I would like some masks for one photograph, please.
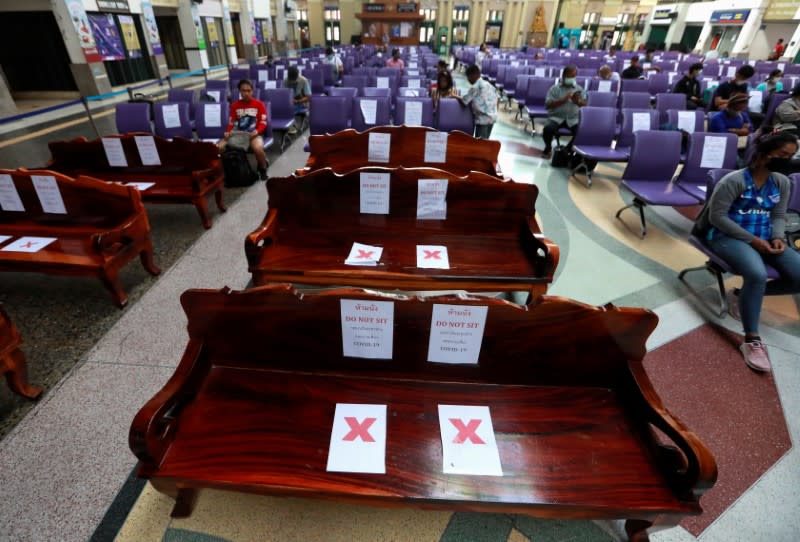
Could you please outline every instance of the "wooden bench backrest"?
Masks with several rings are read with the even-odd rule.
[[[83,225],[89,227],[114,227],[133,215],[144,211],[139,192],[133,188],[84,176],[74,179],[50,170],[0,170],[0,174],[11,175],[25,212],[0,210],[0,224],[18,224],[26,221],[55,227]],[[56,179],[67,214],[45,213],[34,187],[31,176],[48,176]]]
[[[423,299],[372,293],[355,289],[330,290],[324,293],[301,295],[288,286],[257,287],[243,292],[223,290],[188,290],[180,299],[188,317],[188,329],[191,340],[186,356],[195,355],[202,344],[205,363],[236,367],[274,367],[300,371],[355,371],[373,373],[377,376],[439,379],[443,377],[512,384],[570,384],[612,387],[629,360],[641,360],[646,352],[645,341],[657,324],[657,315],[644,309],[605,307],[597,308],[563,298],[544,296],[529,306],[520,306],[492,298],[453,296]],[[489,306],[478,365],[455,365],[427,362],[427,356],[433,304]],[[394,302],[393,356],[391,360],[377,360],[343,357],[340,299]]]
[[[482,173],[472,172],[463,177],[442,170],[430,168],[395,168],[365,167],[339,175],[329,168],[298,177],[270,178],[267,184],[270,210],[278,209],[280,224],[307,228],[335,228],[350,225],[375,229],[413,229],[417,231],[429,231],[485,234],[494,233],[505,237],[518,235],[521,227],[532,227],[538,231],[534,218],[538,189],[535,185],[509,182]],[[390,173],[390,207],[388,215],[360,214],[360,185],[361,173]],[[447,179],[447,220],[416,220],[418,192],[419,179]]]
[[[102,171],[150,174],[188,174],[213,167],[219,155],[217,146],[212,143],[191,141],[183,138],[167,139],[153,135],[161,166],[143,166],[134,136],[150,136],[150,134],[126,134],[107,137],[121,139],[128,166],[127,168],[109,166],[101,138],[91,140],[81,137],[68,141],[55,141],[48,144],[52,158],[47,167],[58,171],[71,172],[104,172]],[[138,180],[132,177],[130,181],[134,182]]]
[[[299,172],[308,172],[329,167],[338,172],[346,172],[366,164],[387,167],[431,167],[440,168],[461,175],[473,170],[491,175],[497,175],[497,161],[501,143],[496,141],[476,139],[462,132],[449,132],[445,163],[428,163],[424,162],[425,152],[425,133],[437,131],[427,127],[387,126],[378,126],[360,133],[352,129],[342,131],[332,135],[314,135],[309,138],[310,154],[305,169]],[[370,133],[387,133],[391,135],[389,163],[368,162],[368,142]]]

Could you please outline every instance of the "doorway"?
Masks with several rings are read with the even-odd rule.
[[[179,21],[177,15],[162,16],[156,15],[156,21],[167,65],[169,69],[178,70],[188,70],[189,66],[185,50],[181,36]]]

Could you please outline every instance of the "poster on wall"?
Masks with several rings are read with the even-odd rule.
[[[271,20],[267,19],[261,21],[262,31],[262,36],[265,43],[269,43],[272,38],[272,33]]]
[[[226,36],[226,44],[231,47],[235,47],[235,40],[228,2],[224,0],[223,5],[223,19],[224,29]]]
[[[462,26],[454,28],[454,41],[459,42],[466,42],[467,28]]]
[[[261,21],[255,21],[253,26],[254,32],[254,44],[264,43],[264,39]]]
[[[206,49],[205,37],[203,32],[201,18],[200,18],[198,5],[192,2],[191,7],[191,12],[196,34],[196,38],[198,43],[198,49],[202,50]]]
[[[97,49],[103,61],[125,60],[126,56],[121,37],[120,36],[113,15],[104,13],[102,14],[89,14],[88,16],[91,26],[92,33],[95,39]]]
[[[154,55],[163,55],[163,50],[160,40],[160,37],[151,1],[147,0],[142,1],[142,13],[144,22],[151,46]]]
[[[79,41],[85,57],[88,63],[99,62],[102,60],[97,48],[96,43],[90,28],[90,24],[85,10],[81,0],[66,0],[66,5],[71,19],[78,36]]]
[[[119,15],[119,22],[124,42],[130,58],[141,58],[142,54],[141,45],[139,41],[134,20],[132,16],[126,15]]]
[[[209,42],[209,46],[213,48],[219,47],[220,43],[220,39],[217,30],[216,20],[212,17],[206,17],[205,19]]]

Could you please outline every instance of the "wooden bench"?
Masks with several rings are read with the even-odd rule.
[[[86,175],[112,182],[123,182],[156,183],[142,192],[142,199],[147,203],[191,203],[196,207],[205,228],[210,228],[212,224],[209,214],[207,198],[213,192],[217,206],[222,213],[226,210],[223,201],[223,174],[217,146],[213,143],[192,141],[181,138],[167,139],[147,134],[110,135],[107,139],[120,139],[128,167],[114,167],[109,165],[102,139],[88,140],[82,137],[69,141],[58,141],[49,143],[52,159],[47,168],[71,176]],[[143,165],[135,137],[154,137],[160,165]]]
[[[28,382],[27,363],[23,354],[19,348],[21,341],[20,334],[4,309],[0,304],[0,374],[5,374],[8,386],[15,393],[29,399],[36,399],[43,393],[43,389]]]
[[[536,186],[504,181],[482,173],[473,172],[463,177],[432,168],[362,168],[340,176],[329,169],[319,170],[300,177],[270,178],[267,184],[270,207],[262,224],[245,239],[245,249],[254,283],[258,285],[280,282],[314,285],[360,286],[394,290],[422,291],[459,289],[480,292],[528,291],[532,299],[544,293],[552,280],[559,256],[558,247],[543,236],[535,219]],[[388,214],[360,214],[360,181],[362,172],[390,174],[390,210]],[[447,218],[443,220],[417,220],[418,181],[422,179],[447,179]],[[416,245],[447,246],[450,269],[417,268]],[[353,266],[344,264],[354,242],[384,248],[377,266]]]
[[[447,138],[446,159],[444,163],[425,162],[425,151],[426,133],[439,133],[435,129],[427,127],[389,126],[377,126],[360,133],[352,129],[344,130],[332,135],[313,135],[309,137],[310,154],[305,167],[297,170],[296,174],[300,175],[328,167],[339,173],[345,173],[357,168],[368,165],[387,167],[432,167],[442,169],[460,175],[465,175],[472,171],[482,172],[492,176],[503,177],[497,162],[501,145],[499,141],[477,139],[462,132],[450,132]],[[368,151],[370,134],[390,134],[391,138],[389,162],[369,161]]]
[[[127,303],[127,296],[119,281],[119,270],[139,255],[144,268],[152,275],[158,275],[160,271],[153,262],[153,249],[148,219],[138,189],[110,183],[84,176],[73,179],[53,171],[41,170],[0,170],[0,177],[9,176],[24,211],[0,210],[0,236],[11,237],[0,242],[0,271],[17,271],[69,275],[95,275],[111,293],[115,304],[123,308]],[[34,184],[35,177],[53,180],[58,190],[51,190],[49,197],[62,200],[64,212],[46,212]],[[21,237],[36,237],[57,239],[36,252],[5,251],[4,249]]]
[[[590,306],[562,298],[544,296],[528,307],[488,298],[456,296],[422,299],[346,289],[301,295],[287,286],[269,286],[243,292],[190,290],[180,298],[188,318],[189,344],[172,378],[137,414],[130,430],[130,445],[138,460],[137,475],[149,479],[156,489],[177,498],[173,517],[190,515],[199,488],[209,488],[298,497],[311,497],[374,505],[532,515],[547,518],[627,519],[627,531],[633,540],[646,540],[650,525],[673,526],[684,516],[700,514],[699,496],[716,481],[716,464],[706,446],[667,410],[652,387],[642,366],[647,336],[655,329],[658,317],[648,310]],[[438,405],[487,406],[490,414],[502,470],[502,477],[444,473]],[[385,474],[333,472],[326,469],[336,404],[386,404]],[[435,305],[447,305],[445,315],[486,306],[485,327],[476,365],[428,362]],[[391,332],[378,336],[384,342],[393,333],[390,360],[343,356],[343,305],[370,310],[379,301],[393,304]]]

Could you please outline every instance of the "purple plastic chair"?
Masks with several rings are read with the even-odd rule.
[[[432,102],[431,98],[423,97],[419,98],[407,97],[397,97],[396,101],[396,105],[394,113],[394,125],[405,125],[407,103],[416,102],[422,103],[421,125],[430,127],[434,127],[432,108]]]
[[[263,92],[265,102],[269,102],[271,105],[272,118],[269,119],[272,125],[272,129],[282,131],[280,148],[281,152],[284,150],[287,140],[287,130],[293,125],[295,116],[294,112],[293,97],[292,89],[280,88],[277,89],[265,89]]]
[[[656,111],[651,109],[624,109],[622,112],[622,125],[618,139],[615,148],[619,151],[624,153],[630,155],[632,144],[633,146],[634,134],[633,130],[635,117],[634,114],[646,114],[650,117],[649,130],[658,130],[658,115]]]
[[[328,91],[328,96],[338,96],[347,98],[347,101],[345,105],[346,115],[348,122],[352,119],[352,101],[358,94],[358,89],[350,87],[331,87]]]
[[[375,126],[387,126],[391,124],[391,103],[389,95],[384,96],[366,97],[357,97],[353,99],[353,115],[351,127],[360,132],[364,131]],[[364,118],[361,107],[361,103],[367,101],[376,101],[376,112],[375,123],[368,124]]]
[[[120,103],[116,105],[115,120],[118,134],[123,134],[135,132],[149,133],[153,133],[150,119],[151,111],[151,105],[148,103]]]
[[[671,109],[680,110],[686,110],[686,96],[681,93],[670,93],[666,92],[656,95],[656,109],[659,113],[659,124],[662,125],[668,123],[668,118],[667,111]]]
[[[683,114],[691,113],[694,119],[693,122],[693,130],[685,130],[690,133],[703,132],[704,130],[705,113],[701,110],[697,110],[689,111],[673,109],[667,109],[667,124],[677,128],[680,127],[679,120],[680,115]]]
[[[669,75],[665,73],[656,73],[651,75],[647,81],[648,83],[648,91],[652,97],[662,93],[666,93],[670,91]]]
[[[388,88],[365,87],[361,89],[363,97],[391,97],[392,93],[392,89]]]
[[[195,129],[199,140],[204,141],[219,141],[224,135],[228,120],[228,104],[222,104],[203,102],[198,105],[196,116]]]
[[[619,109],[646,109],[651,107],[651,98],[648,92],[632,92],[623,90],[620,95],[620,102]]]
[[[571,171],[570,175],[575,177],[578,170],[583,168],[587,176],[587,186],[592,187],[592,172],[587,164],[587,160],[593,160],[599,162],[625,162],[628,158],[627,154],[610,148],[614,138],[614,120],[616,116],[616,110],[612,107],[598,107],[586,106],[579,110],[580,117],[576,135],[573,144],[573,149],[581,158],[581,162]]]
[[[647,93],[649,97],[649,80],[631,79],[621,79],[621,93],[630,92],[634,92]]]
[[[368,75],[344,75],[342,79],[341,86],[345,87],[356,88],[362,93],[363,89],[367,86],[369,79]]]
[[[616,106],[617,96],[612,92],[588,91],[587,94],[588,98],[587,105],[593,107],[614,108],[616,114],[615,104]]]
[[[619,90],[619,80],[611,80],[607,82],[610,83],[609,91],[608,89],[600,92],[612,92],[616,96]],[[588,90],[593,91],[600,91],[600,78],[594,78],[590,79],[589,83]]]
[[[312,96],[325,94],[324,76],[322,68],[316,68],[304,71],[304,75],[308,80],[311,86]]]
[[[684,191],[679,189],[671,180],[680,161],[681,135],[678,131],[643,131],[635,132],[632,150],[628,164],[622,176],[622,183],[634,196],[633,202],[619,209],[615,215],[618,220],[624,210],[634,207],[639,210],[642,229],[642,238],[646,237],[647,229],[644,211],[646,205],[688,206],[697,205],[697,200]]]
[[[707,308],[721,317],[728,311],[728,306],[723,277],[725,273],[737,274],[726,261],[711,250],[705,240],[691,233],[688,243],[697,249],[709,258],[702,266],[684,269],[679,273],[678,278]],[[701,270],[706,271],[712,274],[716,280],[720,304],[719,311],[705,301],[704,297],[683,278],[688,273]],[[708,171],[707,178],[707,195],[711,195],[716,185],[724,176],[733,171],[729,169],[713,169]],[[779,278],[779,274],[772,266],[766,265],[768,279],[774,279]],[[793,192],[797,192],[796,184]]]
[[[439,99],[438,110],[436,114],[436,127],[439,131],[448,132],[459,130],[471,136],[474,132],[474,121],[473,114],[470,107],[461,105],[459,101],[453,98]]]
[[[352,99],[344,96],[317,96],[312,98],[312,105],[310,109],[309,120],[310,134],[315,135],[332,134],[347,129],[349,126],[348,110],[352,108]]]
[[[783,101],[789,98],[789,93],[774,93],[770,99],[767,105],[766,112],[763,120],[762,125],[766,126],[771,125],[777,108]]]
[[[546,97],[549,90],[554,85],[554,79],[550,78],[531,77],[529,81],[526,93],[526,110],[531,122],[532,131],[535,135],[535,127],[534,122],[536,118],[541,118],[546,117],[550,114],[545,106]]]
[[[707,186],[708,172],[719,167],[702,167],[703,148],[711,140],[725,140],[725,152],[721,169],[732,169],[736,167],[737,149],[737,136],[731,133],[725,134],[696,132],[690,134],[686,161],[681,171],[674,181],[677,186],[696,199],[698,203],[704,203],[707,197]]]
[[[173,103],[165,102],[167,103],[157,103],[154,105],[155,111],[155,133],[162,137],[171,139],[175,137],[180,137],[188,139],[193,139],[191,123],[189,117],[189,104],[185,102]],[[164,120],[164,114],[165,108],[172,109],[177,108],[179,126],[167,127]]]
[[[521,74],[517,76],[514,98],[518,106],[518,110],[515,116],[515,119],[520,120],[522,119],[522,112],[526,105],[527,91],[529,80],[533,77],[525,74]]]

